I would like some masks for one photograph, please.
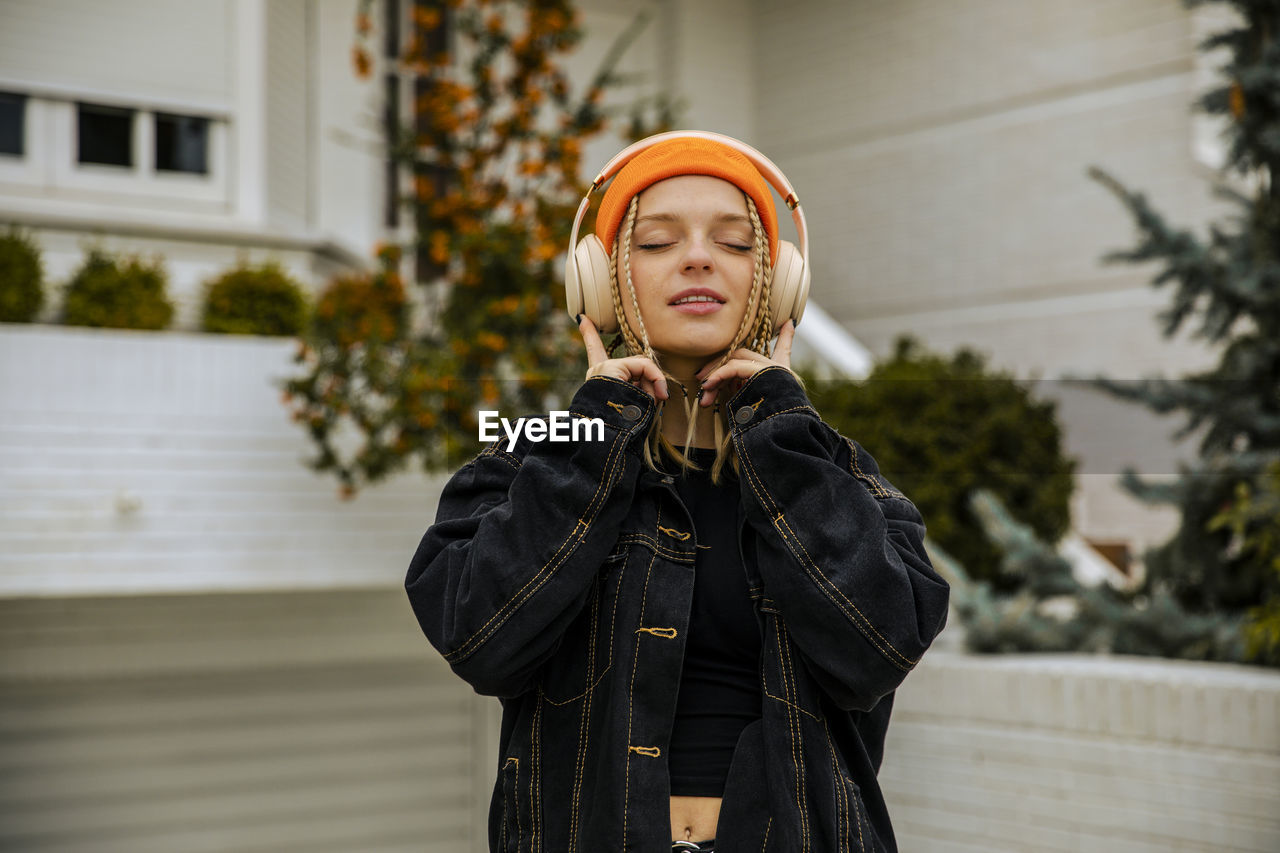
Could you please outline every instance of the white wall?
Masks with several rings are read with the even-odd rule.
[[[70,853],[215,853],[235,850],[484,853],[484,826],[496,755],[496,725],[489,708],[430,651],[400,589],[0,599],[0,849]]]
[[[1128,245],[1133,226],[1118,202],[1083,174],[1089,164],[1102,164],[1179,221],[1197,223],[1211,210],[1208,187],[1192,155],[1193,42],[1188,11],[1168,0],[1042,4],[997,0],[877,4],[816,0],[796,5],[755,3],[757,33],[779,49],[758,51],[756,110],[761,142],[796,183],[810,219],[815,247],[814,296],[876,352],[884,352],[898,332],[913,332],[941,350],[972,343],[1022,374],[1105,371],[1128,378],[1199,363],[1203,355],[1189,346],[1162,342],[1152,316],[1167,300],[1147,286],[1148,274],[1098,263],[1104,251]]]
[[[433,517],[440,483],[410,472],[346,502],[337,497],[336,479],[312,473],[302,462],[314,452],[302,429],[289,420],[276,381],[295,374],[293,340],[0,325],[0,597],[387,586],[401,583],[411,554]]]
[[[1087,850],[1115,853],[1271,853],[1280,844],[1280,673],[1259,668],[1137,658],[1064,655],[971,656],[934,650],[899,690],[880,776],[901,849],[913,853],[1047,853]]]

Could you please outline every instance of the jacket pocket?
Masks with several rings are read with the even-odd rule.
[[[628,548],[622,547],[609,555],[601,565],[587,596],[586,604],[564,633],[556,651],[543,667],[540,684],[544,698],[553,705],[564,706],[581,700],[594,688],[613,661],[614,625],[620,584],[628,556]]]

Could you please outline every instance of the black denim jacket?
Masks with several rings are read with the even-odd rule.
[[[415,615],[431,643],[478,693],[502,697],[499,763],[488,822],[491,850],[553,853],[671,850],[667,758],[691,604],[697,535],[669,477],[645,468],[641,447],[656,409],[654,398],[625,382],[593,376],[573,396],[571,414],[605,421],[604,441],[534,442],[522,437],[510,453],[495,441],[452,477],[407,573],[406,587]],[[783,367],[768,367],[751,377],[727,405],[740,467],[739,543],[761,634],[762,718],[744,729],[733,757],[716,832],[717,850],[801,853],[897,850],[876,778],[894,691],[945,624],[949,588],[930,565],[923,549],[924,523],[913,504],[881,477],[871,456],[820,420],[794,376]]]

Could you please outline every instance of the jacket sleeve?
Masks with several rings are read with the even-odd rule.
[[[604,440],[533,441],[523,436],[508,453],[506,437],[494,442],[452,476],[442,492],[434,525],[427,530],[408,568],[405,584],[412,609],[428,640],[478,693],[506,697],[518,695],[530,687],[538,667],[555,652],[566,629],[585,604],[594,577],[612,547],[633,498],[642,464],[641,446],[655,412],[654,398],[627,383],[599,375],[584,382],[570,404],[570,418],[597,418],[604,422]]]
[[[819,683],[841,708],[867,710],[901,683],[946,623],[949,586],[933,569],[923,547],[925,527],[916,506],[881,477],[873,459],[853,441],[846,439],[820,419],[792,372],[779,366],[763,369],[751,377],[728,403],[748,522],[756,532],[757,556],[766,595],[781,613],[794,644]]]

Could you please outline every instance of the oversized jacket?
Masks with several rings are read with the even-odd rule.
[[[604,441],[536,442],[523,437],[509,453],[504,439],[488,446],[451,478],[407,573],[406,588],[415,615],[430,642],[478,693],[500,697],[503,709],[499,755],[488,826],[491,850],[518,853],[668,852],[670,847],[668,751],[691,607],[697,534],[669,476],[647,469],[640,454],[657,405],[649,394],[622,381],[598,375],[584,382],[572,399],[570,417],[599,418],[605,423]],[[923,521],[914,505],[882,477],[869,454],[821,421],[791,371],[772,365],[751,376],[729,402],[732,437],[741,465],[738,543],[761,634],[762,717],[744,729],[732,758],[716,835],[719,850],[812,853],[897,850],[877,778],[893,693],[944,625],[949,589],[925,557]]]

